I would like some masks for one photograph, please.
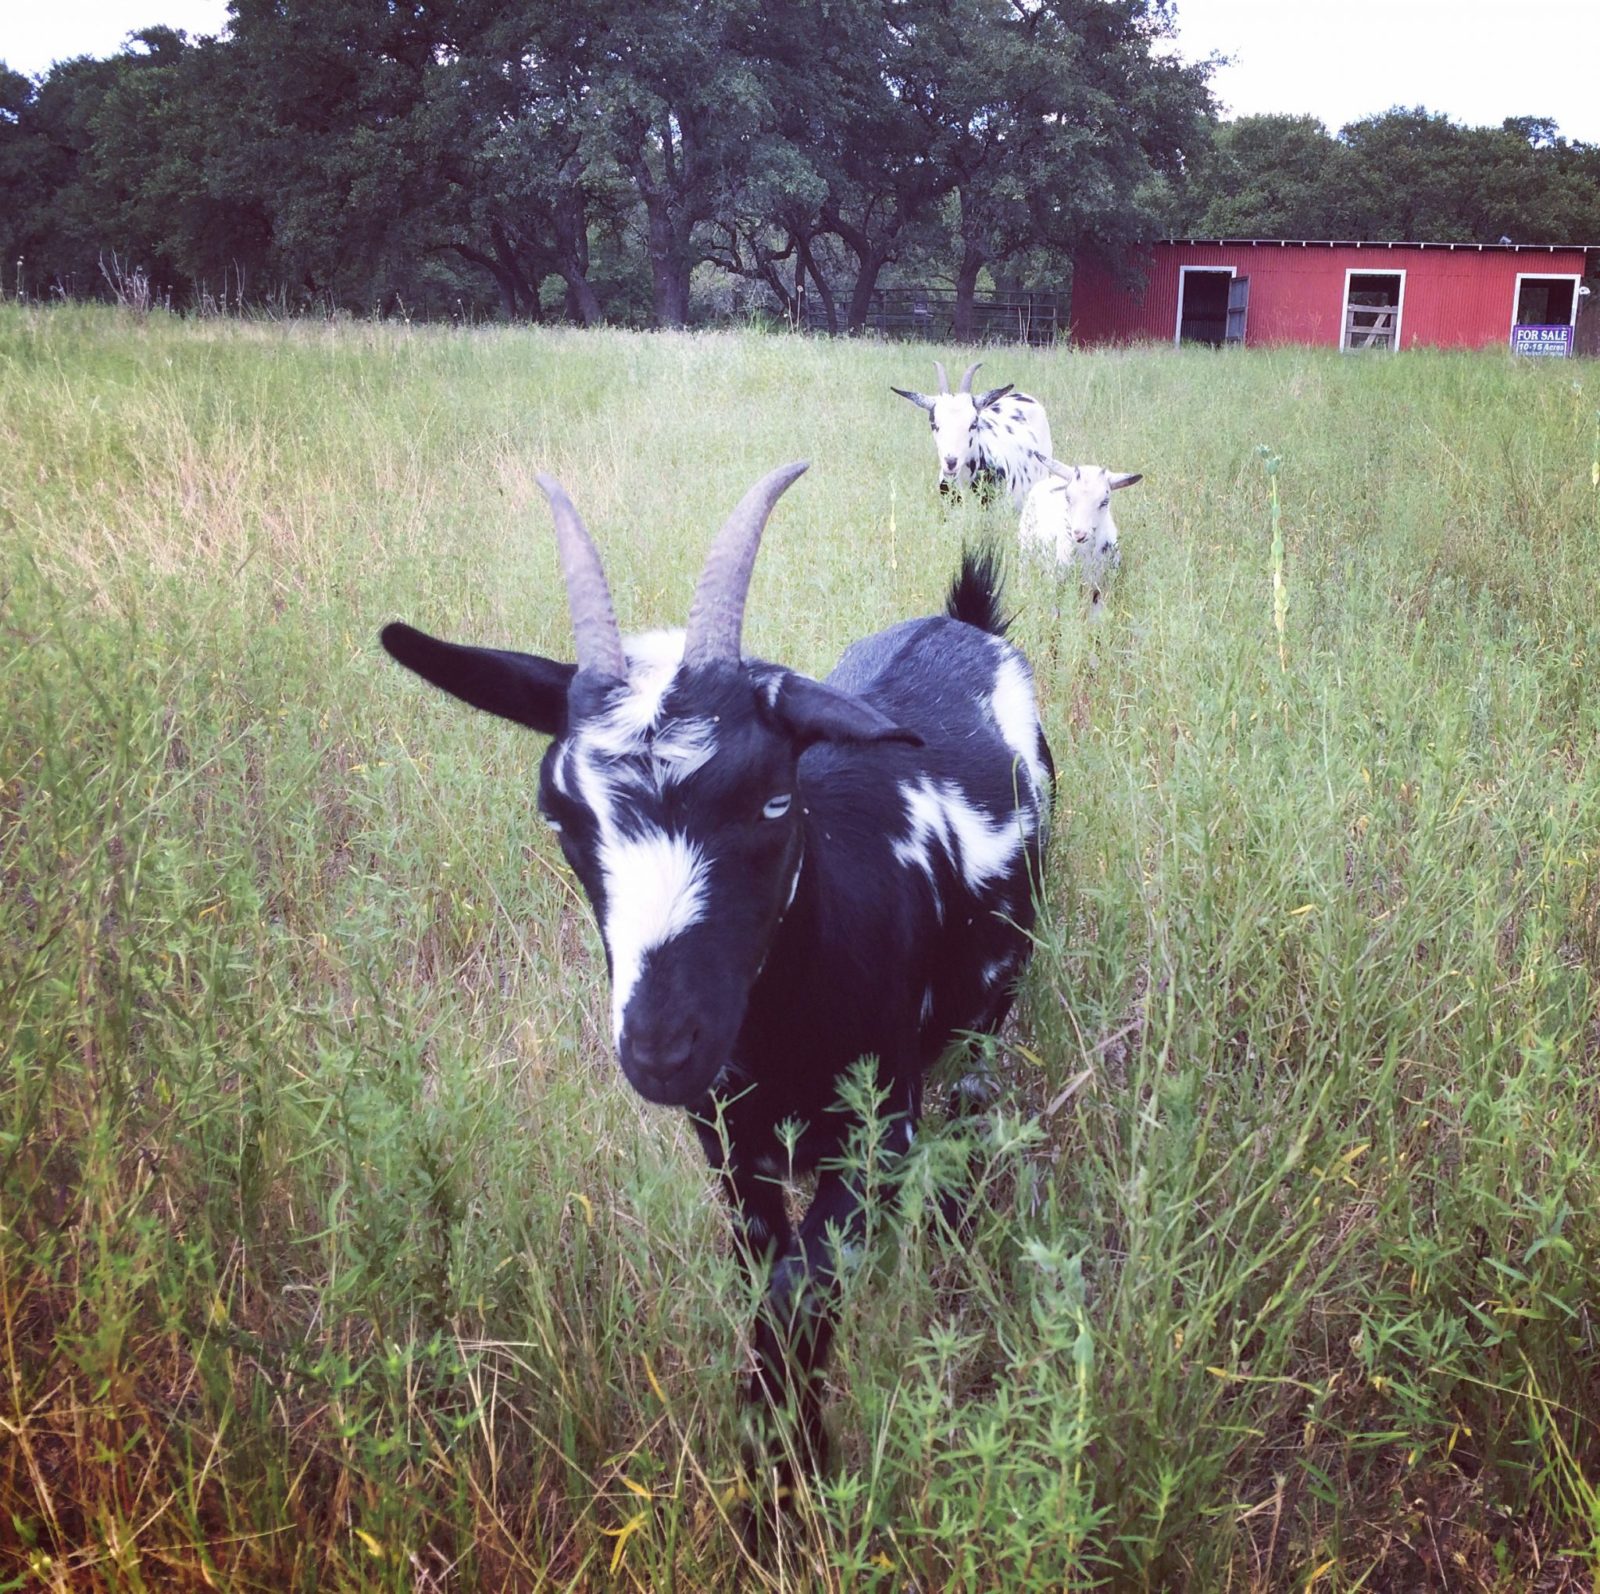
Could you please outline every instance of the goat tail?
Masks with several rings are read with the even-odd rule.
[[[952,582],[946,604],[947,615],[995,636],[1004,636],[1014,616],[1005,615],[1002,608],[1003,573],[1000,555],[992,545],[976,549],[963,547],[960,569]]]

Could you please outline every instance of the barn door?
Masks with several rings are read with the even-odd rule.
[[[1248,276],[1237,276],[1229,280],[1225,342],[1241,344],[1245,343],[1250,280]]]

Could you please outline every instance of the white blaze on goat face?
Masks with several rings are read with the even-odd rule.
[[[681,668],[685,639],[683,629],[644,632],[623,639],[628,672],[626,690],[617,692],[603,717],[582,727],[581,742],[596,751],[622,757],[639,749],[643,738],[657,726],[662,716],[664,698]]]
[[[629,1003],[648,956],[705,917],[709,868],[701,849],[688,838],[661,825],[653,812],[663,791],[688,779],[715,754],[715,725],[705,718],[679,717],[662,724],[666,696],[681,667],[684,638],[682,631],[661,631],[626,639],[629,678],[602,714],[585,723],[557,753],[551,777],[557,789],[582,801],[594,818],[601,892],[601,929],[611,966],[613,1037],[621,1045]]]
[[[697,847],[684,836],[657,831],[602,845],[599,858],[606,890],[603,933],[611,961],[613,1039],[621,1047],[629,1002],[648,956],[702,919],[707,903],[707,866]]]
[[[699,921],[706,908],[707,868],[699,850],[685,837],[640,819],[630,798],[649,777],[636,767],[619,766],[604,774],[581,751],[574,755],[578,799],[588,808],[599,835],[592,857],[598,890],[592,892],[611,970],[613,1039],[620,1047],[628,1006],[648,956]]]

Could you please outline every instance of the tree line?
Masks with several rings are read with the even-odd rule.
[[[402,0],[232,0],[228,34],[194,41],[167,27],[141,30],[117,56],[61,62],[37,81],[0,66],[0,284],[35,297],[103,293],[132,272],[175,307],[275,302],[287,307],[679,326],[699,315],[710,283],[722,306],[795,318],[805,297],[832,331],[864,327],[877,289],[892,282],[944,283],[954,290],[956,335],[969,335],[979,289],[1058,286],[1085,248],[1119,259],[1135,239],[1172,234],[1548,241],[1600,239],[1600,148],[1567,142],[1540,117],[1474,130],[1420,110],[1397,109],[1331,134],[1311,117],[1255,117],[1219,124],[1209,85],[1214,61],[1185,62],[1175,50],[1172,0]]]
[[[1314,116],[1255,116],[1217,125],[1190,188],[1186,222],[1193,235],[1449,242],[1600,243],[1600,146],[1568,141],[1549,117],[1509,117],[1498,127],[1468,127],[1422,108],[1398,108],[1345,125],[1335,136]]]
[[[191,42],[169,29],[146,29],[115,59],[64,62],[38,83],[6,75],[0,176],[11,191],[4,250],[42,282],[91,288],[111,246],[186,299],[228,282],[363,309],[398,301],[426,313],[496,301],[508,316],[685,322],[695,268],[709,263],[791,312],[798,288],[818,297],[831,327],[859,328],[887,268],[941,254],[968,305],[983,267],[1097,240],[1109,247],[1150,226],[1206,127],[1208,71],[1169,52],[1170,7],[1156,0],[689,0],[233,0],[229,36]]]

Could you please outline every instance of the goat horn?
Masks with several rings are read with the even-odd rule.
[[[781,494],[809,467],[805,460],[773,470],[747,491],[719,532],[709,551],[689,614],[684,652],[685,665],[696,666],[719,660],[739,662],[742,618],[755,558],[767,519]]]
[[[984,362],[980,361],[974,363],[968,367],[961,380],[959,392],[970,394],[972,381],[976,373]]]
[[[617,680],[625,680],[627,672],[621,637],[600,557],[567,492],[555,478],[541,473],[535,478],[549,501],[554,520],[559,560],[567,591],[578,667]]]
[[[949,394],[950,390],[945,369],[940,361],[934,360],[939,383],[939,390],[941,394]]]

